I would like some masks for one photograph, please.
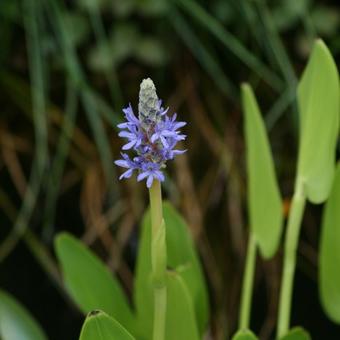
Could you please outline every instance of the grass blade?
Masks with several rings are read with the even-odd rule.
[[[27,43],[27,49],[29,57],[30,75],[32,86],[33,118],[35,133],[35,155],[31,171],[29,182],[20,212],[13,228],[11,232],[3,242],[0,247],[0,261],[4,259],[11,251],[15,246],[28,227],[28,223],[33,212],[42,181],[43,175],[48,157],[47,140],[47,125],[45,113],[46,111],[46,103],[43,60],[39,37],[40,33],[38,24],[41,22],[41,1],[28,0],[25,4],[25,9],[24,22],[26,31]]]
[[[282,88],[282,80],[254,55],[243,46],[236,37],[226,30],[224,28],[220,23],[195,2],[191,0],[177,0],[177,2],[188,14],[192,16],[203,26],[209,31],[219,40],[235,55],[256,74],[257,74],[275,89],[280,91]]]

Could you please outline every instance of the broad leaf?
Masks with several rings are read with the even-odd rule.
[[[327,47],[321,40],[317,40],[315,44],[307,66],[298,87],[298,103],[300,115],[300,138],[298,168],[298,180],[303,181],[306,195],[309,200],[314,203],[320,203],[326,200],[329,194],[331,188],[335,166],[335,159],[336,143],[339,131],[339,78],[337,69],[334,61]]]
[[[259,339],[254,335],[254,333],[249,330],[240,330],[233,336],[232,340],[255,340]]]
[[[261,253],[264,258],[269,258],[273,256],[277,250],[281,234],[283,221],[282,202],[275,173],[273,161],[265,127],[261,115],[259,108],[252,90],[249,85],[245,84],[242,87],[242,96],[243,108],[245,116],[245,130],[247,162],[248,186],[248,204],[250,224],[251,229],[259,246]]]
[[[319,282],[321,302],[326,313],[334,322],[340,323],[340,249],[340,211],[339,207],[340,201],[340,164],[338,164],[331,194],[326,204],[323,218],[320,244],[319,267]]]
[[[311,338],[308,332],[302,328],[300,327],[295,327],[289,331],[286,335],[279,339],[282,340],[311,340]]]
[[[82,328],[79,340],[133,340],[134,338],[125,328],[114,319],[110,317],[105,313],[99,310],[95,310],[88,314]]]
[[[56,237],[55,247],[58,259],[61,265],[65,284],[70,295],[82,311],[86,313],[96,309],[102,310],[114,318],[125,327],[131,331],[134,325],[133,316],[123,291],[118,281],[103,263],[88,249],[79,241],[68,233],[62,233]]]
[[[0,290],[0,338],[3,340],[47,340],[47,338],[43,331],[34,319],[27,310],[10,295],[4,291]]]
[[[166,228],[167,262],[169,268],[186,267],[182,274],[184,280],[194,304],[197,322],[201,334],[203,333],[207,324],[209,315],[209,309],[206,285],[200,264],[187,226],[180,216],[169,203],[164,203],[163,212]],[[149,211],[147,212],[143,220],[142,231],[138,253],[134,298],[138,316],[138,321],[141,334],[146,338],[149,338],[152,331],[153,315],[153,302],[152,289],[150,280],[151,270],[151,254],[150,250],[151,232],[151,224]]]
[[[165,340],[171,340],[175,339],[178,340],[199,340],[200,338],[196,320],[194,307],[187,287],[181,274],[171,270],[167,275],[167,303],[166,326],[166,333]]]

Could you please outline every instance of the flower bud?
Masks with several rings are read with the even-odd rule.
[[[143,80],[140,86],[138,112],[139,110],[139,119],[143,125],[148,125],[152,122],[157,122],[157,114],[159,111],[159,100],[157,95],[155,86],[153,81],[149,78]]]

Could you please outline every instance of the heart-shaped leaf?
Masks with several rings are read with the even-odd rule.
[[[47,338],[43,331],[38,324],[26,309],[19,303],[10,295],[4,291],[0,290],[0,338],[3,340],[47,340]]]
[[[319,278],[320,296],[323,307],[327,315],[336,323],[340,323],[340,274],[339,270],[340,266],[340,211],[339,207],[340,197],[340,164],[338,164],[332,190],[329,198],[326,204],[323,217],[320,244],[319,267]]]
[[[96,310],[89,313],[83,325],[79,339],[80,340],[133,340],[134,338],[125,328],[114,319],[110,317],[105,313],[98,310]]]
[[[250,224],[251,229],[259,246],[261,253],[264,258],[269,258],[273,256],[277,250],[282,230],[283,217],[282,208],[282,202],[275,173],[275,170],[267,135],[257,102],[250,86],[245,83],[242,87],[242,96],[243,108],[245,116],[245,129],[247,164],[248,186],[248,204]]]
[[[300,115],[300,138],[298,168],[298,176],[297,180],[303,182],[306,195],[309,200],[314,203],[320,203],[326,200],[329,194],[334,176],[336,143],[339,131],[339,77],[337,68],[333,59],[327,47],[321,40],[317,40],[315,44],[307,66],[298,87],[298,103]]]
[[[114,318],[126,328],[132,331],[134,324],[134,318],[122,289],[118,281],[103,263],[88,249],[79,241],[68,233],[62,233],[57,236],[55,243],[56,253],[62,269],[65,284],[68,292],[80,309],[85,313],[98,309],[102,310]]]

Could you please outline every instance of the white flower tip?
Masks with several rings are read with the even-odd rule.
[[[145,78],[147,79],[143,79],[140,85],[140,89],[142,90],[143,88],[143,90],[151,88],[155,89],[155,86],[152,80],[150,79],[152,78]]]

